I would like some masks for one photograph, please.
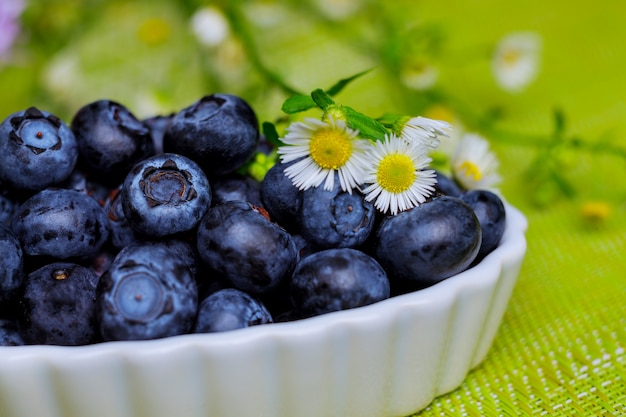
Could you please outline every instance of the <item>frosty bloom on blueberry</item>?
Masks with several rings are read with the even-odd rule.
[[[431,160],[426,154],[428,149],[420,143],[409,143],[392,134],[387,136],[383,141],[378,141],[372,146],[368,155],[371,165],[366,172],[365,183],[369,184],[363,191],[366,201],[374,201],[375,206],[382,212],[390,211],[393,215],[419,205],[433,192],[436,181],[435,171],[426,169]]]
[[[291,124],[283,141],[287,146],[281,146],[278,150],[282,163],[299,160],[285,169],[285,173],[299,189],[305,190],[311,187],[316,187],[324,183],[324,189],[332,191],[334,184],[335,172],[338,172],[341,190],[349,192],[360,184],[367,161],[365,154],[369,145],[368,141],[358,138],[358,132],[346,126],[345,122],[328,115],[328,121],[323,121],[309,117],[302,122],[296,122]]]
[[[211,179],[224,174],[234,172],[253,156],[259,142],[259,131],[256,113],[246,101],[239,97],[229,94],[212,94],[203,97],[192,104],[176,113],[165,130],[163,138],[163,148],[164,152],[176,153],[187,157],[199,164],[206,174]]]
[[[194,228],[200,221],[210,205],[212,198],[212,192],[208,179],[198,164],[192,160],[181,155],[170,153],[165,153],[147,158],[135,165],[124,181],[121,193],[123,212],[131,228],[143,235],[153,237],[160,237],[186,232]]]
[[[79,152],[79,163],[81,167],[105,180],[116,184],[121,181],[135,164],[154,154],[154,147],[150,129],[137,119],[131,111],[123,105],[112,100],[96,100],[80,108],[72,118],[71,127],[77,141]]]
[[[23,190],[38,191],[59,183],[68,178],[73,171],[78,158],[78,148],[75,136],[68,126],[57,117],[45,111],[31,107],[26,110],[14,113],[6,118],[0,125],[0,181],[16,189]]]

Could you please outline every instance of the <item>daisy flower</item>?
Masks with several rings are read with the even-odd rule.
[[[518,33],[513,33],[501,39],[496,47],[492,62],[492,70],[498,84],[504,89],[510,91],[520,91],[534,79],[538,71],[539,63],[540,41],[539,36],[534,33],[526,32],[520,32]]]
[[[285,145],[279,147],[277,151],[283,163],[299,160],[286,168],[285,173],[299,189],[305,190],[311,187],[318,187],[323,181],[325,190],[332,190],[334,186],[335,173],[338,173],[341,189],[349,193],[362,182],[364,169],[367,165],[366,152],[369,148],[370,141],[358,138],[358,131],[348,128],[344,122],[327,115],[327,122],[309,117],[302,122],[294,122],[287,129],[287,133],[282,141]]]
[[[401,138],[409,142],[416,142],[421,143],[429,150],[435,150],[439,145],[440,141],[439,136],[443,136],[448,137],[451,130],[451,125],[445,121],[435,120],[419,116],[417,117],[409,118],[407,117],[403,123],[400,133]]]
[[[452,157],[451,166],[452,174],[456,181],[466,189],[488,189],[493,188],[500,181],[500,177],[497,172],[499,163],[494,154],[490,151],[488,141],[479,135],[471,133],[466,133],[461,139]]]
[[[383,212],[390,211],[392,215],[417,206],[425,201],[428,196],[433,193],[436,180],[434,171],[425,169],[431,161],[427,155],[427,148],[420,143],[408,142],[393,134],[387,136],[382,140],[372,144],[368,156],[370,160],[370,166],[366,172],[365,183],[369,184],[363,191],[366,201],[373,201],[376,208]]]

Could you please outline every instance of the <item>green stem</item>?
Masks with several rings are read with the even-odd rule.
[[[551,146],[553,133],[541,134],[529,134],[510,131],[494,126],[493,118],[478,115],[472,111],[459,100],[451,97],[440,91],[437,95],[439,101],[450,104],[460,115],[462,119],[472,128],[482,132],[495,142],[503,143],[509,145],[526,147],[543,148]],[[576,136],[563,136],[560,145],[571,149],[577,149],[594,154],[603,154],[616,156],[626,159],[626,148],[621,147],[604,140],[598,140],[594,142],[585,141]]]
[[[237,35],[245,49],[248,58],[258,73],[266,80],[270,83],[275,85],[282,89],[286,94],[291,95],[300,94],[298,91],[287,84],[280,75],[274,72],[265,65],[249,31],[249,29],[245,22],[245,17],[238,7],[237,2],[225,2],[224,12],[229,20],[232,29]]]

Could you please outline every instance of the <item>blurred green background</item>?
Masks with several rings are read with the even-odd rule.
[[[342,91],[337,100],[373,117],[392,112],[447,119],[458,129],[477,132],[489,140],[500,161],[502,194],[529,217],[528,254],[499,335],[485,363],[470,374],[461,389],[435,400],[421,415],[626,415],[626,312],[625,249],[626,201],[626,83],[623,76],[626,3],[609,0],[584,1],[492,0],[408,1],[307,0],[295,1],[250,0],[222,1],[0,0],[0,73],[0,118],[33,105],[56,114],[67,122],[82,105],[104,97],[122,102],[140,118],[173,112],[212,92],[236,93],[249,101],[262,121],[275,121],[284,116],[280,104],[293,93],[329,87],[336,81],[367,69],[373,69]],[[514,90],[499,82],[491,66],[503,39],[515,33],[531,33],[537,42],[535,73]]]

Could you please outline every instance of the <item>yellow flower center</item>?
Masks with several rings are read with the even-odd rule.
[[[346,132],[332,128],[325,128],[317,130],[313,133],[310,142],[310,153],[311,157],[316,164],[325,169],[338,169],[345,165],[352,154],[353,147],[352,140]]]
[[[517,64],[521,57],[521,52],[516,49],[511,48],[511,49],[506,50],[502,55],[502,59],[505,65],[509,66],[513,66]]]
[[[470,161],[465,161],[459,165],[459,170],[465,177],[470,178],[475,181],[479,181],[482,177],[480,170],[477,165]]]
[[[605,220],[610,216],[611,212],[611,207],[608,203],[604,202],[596,201],[590,201],[584,203],[582,207],[581,212],[584,218],[590,221],[599,222]]]
[[[394,153],[384,156],[377,169],[377,183],[386,191],[396,194],[403,192],[409,189],[416,179],[415,167],[410,157],[403,154]]]

